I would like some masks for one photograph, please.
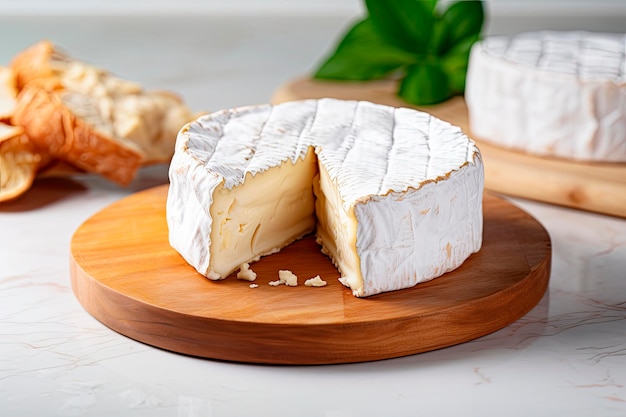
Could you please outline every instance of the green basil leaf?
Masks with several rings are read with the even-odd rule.
[[[355,23],[347,32],[343,37],[341,41],[337,46],[336,50],[340,51],[345,48],[350,48],[355,44],[362,43],[367,44],[374,43],[372,44],[385,43],[377,32],[370,19],[367,18]]]
[[[441,55],[449,48],[450,40],[449,36],[448,31],[447,21],[442,18],[438,16],[434,20],[431,32],[431,37],[429,46],[429,50],[432,54],[437,55]]]
[[[386,41],[407,51],[422,53],[427,51],[430,38],[436,0],[365,0],[369,16],[377,30]]]
[[[365,19],[351,28],[337,47],[335,51],[317,70],[313,78],[322,79],[359,80],[378,79],[384,77],[393,71],[416,61],[415,55],[388,44],[379,36],[369,19]]]
[[[463,94],[465,89],[466,76],[467,68],[467,61],[463,62],[465,63],[459,62],[454,71],[450,71],[446,69],[446,73],[448,76],[449,89],[452,94]]]
[[[447,31],[451,45],[455,45],[466,38],[480,34],[485,20],[483,1],[471,0],[461,1],[451,4],[443,14],[442,19],[446,22],[448,30]]]
[[[436,104],[464,91],[469,55],[473,43],[479,39],[485,17],[482,2],[474,0],[459,1],[450,5],[442,14],[435,8],[438,0],[364,0],[369,16],[352,27],[337,46],[333,54],[322,63],[314,75],[315,79],[328,79],[361,81],[388,77],[402,70],[405,77],[401,79],[398,95],[410,103],[420,105]]]
[[[450,90],[456,94],[460,94],[464,93],[466,76],[470,52],[473,44],[480,38],[480,35],[474,35],[464,39],[463,41],[455,45],[445,56],[441,58],[441,64],[443,69],[448,76]]]
[[[399,92],[400,97],[409,103],[417,105],[429,105],[439,103],[446,100],[452,96],[448,82],[448,77],[438,62],[426,62],[408,67],[406,76],[401,82]]]

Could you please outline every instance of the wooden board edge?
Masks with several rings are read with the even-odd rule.
[[[134,340],[169,351],[211,359],[250,363],[290,365],[317,365],[375,361],[416,354],[463,343],[494,332],[514,322],[531,310],[542,298],[548,286],[551,261],[551,249],[549,245],[545,257],[517,284],[478,300],[448,309],[445,313],[445,325],[429,323],[429,315],[404,317],[391,323],[386,320],[377,322],[280,326],[274,323],[229,322],[215,319],[181,314],[130,298],[102,284],[84,271],[72,250],[70,256],[70,273],[73,292],[86,311],[109,328]],[[437,332],[436,342],[420,340],[426,326]],[[468,317],[488,317],[489,321],[478,326],[468,326]],[[134,201],[148,190],[130,196],[127,201]],[[549,239],[549,235],[543,226],[535,222],[534,226],[539,228]],[[277,340],[282,348],[278,352],[275,348]],[[518,303],[519,297],[524,298],[525,303]],[[406,344],[407,337],[414,343]],[[498,314],[493,314],[493,309],[497,309]],[[112,205],[123,204],[123,200]],[[512,204],[495,197],[506,204]],[[363,334],[369,335],[363,340]],[[320,338],[326,342],[320,344]]]
[[[286,328],[268,324],[240,323],[226,323],[189,316],[186,324],[192,331],[180,327],[180,319],[169,312],[136,300],[129,302],[125,297],[87,276],[74,261],[71,265],[72,287],[77,299],[89,314],[114,331],[139,342],[169,351],[202,358],[235,362],[280,365],[322,365],[369,362],[408,356],[461,344],[495,332],[518,320],[534,308],[545,294],[549,282],[550,256],[515,287],[511,287],[488,298],[465,305],[446,312],[447,318],[444,323],[428,324],[439,328],[440,333],[436,343],[422,341],[410,345],[405,343],[406,339],[421,340],[428,317],[415,316],[390,323],[386,321],[330,326],[294,326]],[[491,321],[480,326],[468,326],[468,317],[491,317]],[[498,314],[493,314],[491,299],[497,297]],[[526,299],[526,303],[512,302],[520,297]],[[120,304],[127,304],[129,309],[119,309]],[[393,334],[398,335],[403,340],[394,340]],[[277,342],[282,347],[279,351],[275,349]],[[327,344],[321,344],[319,340],[328,340]],[[369,335],[368,339],[363,339],[363,334]],[[307,350],[301,346],[311,346]]]
[[[618,217],[626,218],[626,183],[622,186],[611,182],[607,182],[604,178],[584,175],[585,166],[581,165],[581,171],[567,174],[566,178],[557,168],[541,162],[537,166],[539,173],[534,176],[517,175],[513,176],[503,174],[512,166],[520,162],[513,157],[490,157],[493,146],[476,139],[477,145],[484,157],[485,181],[485,188],[490,191],[502,194],[590,212]],[[615,187],[623,187],[623,193],[619,192]],[[533,161],[538,158],[528,157],[527,161]],[[626,165],[623,172],[626,178]],[[592,175],[594,168],[589,168]],[[507,153],[499,149],[500,153]]]

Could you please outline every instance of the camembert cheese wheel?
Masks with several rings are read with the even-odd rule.
[[[584,161],[626,162],[626,34],[585,32],[581,31],[545,31],[525,33],[511,36],[491,36],[473,46],[470,56],[465,95],[469,113],[470,127],[476,138],[504,147],[537,155]]]
[[[480,152],[473,142],[457,128],[426,113],[406,108],[396,108],[360,101],[321,99],[234,108],[199,117],[180,131],[170,169],[170,186],[167,201],[167,217],[170,243],[198,272],[211,279],[223,279],[245,264],[277,251],[305,235],[315,232],[322,251],[328,255],[341,273],[340,281],[360,297],[411,287],[459,267],[482,243],[482,218],[483,168]]]

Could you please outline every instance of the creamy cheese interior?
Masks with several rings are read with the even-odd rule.
[[[314,184],[316,200],[317,230],[316,229],[317,243],[321,245],[325,254],[329,256],[342,275],[342,282],[357,292],[364,286],[360,267],[360,260],[357,254],[356,245],[357,223],[352,206],[348,212],[344,208],[342,198],[336,186],[330,178],[326,168],[320,164],[319,173]]]
[[[316,158],[311,148],[304,159],[299,159],[294,163],[288,160],[260,175],[247,174],[244,182],[230,189],[221,184],[213,191],[213,203],[210,209],[210,214],[213,224],[210,235],[210,261],[209,278],[216,279],[228,276],[243,264],[275,252],[311,232],[315,229],[314,198],[312,184],[317,171]]]
[[[312,147],[303,159],[297,160],[295,164],[289,160],[258,175],[247,174],[245,181],[231,189],[226,188],[222,182],[213,192],[213,203],[209,211],[213,224],[210,234],[210,264],[207,276],[212,279],[220,279],[231,274],[243,264],[256,260],[261,256],[272,254],[307,234],[316,231],[317,242],[341,273],[342,283],[358,292],[363,288],[363,282],[356,247],[357,223],[353,208],[346,211],[339,191],[323,165],[318,162]]]

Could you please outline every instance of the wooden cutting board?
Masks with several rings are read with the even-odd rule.
[[[250,288],[250,283],[230,277],[222,281],[210,281],[199,274],[170,247],[165,216],[167,185],[140,192],[115,203],[93,216],[77,229],[71,241],[71,274],[73,290],[78,300],[90,314],[115,331],[147,344],[188,355],[232,361],[275,364],[325,364],[369,361],[409,355],[462,343],[501,329],[524,315],[540,301],[548,285],[551,259],[550,239],[544,228],[528,214],[504,200],[489,194],[484,195],[484,243],[480,252],[471,256],[460,268],[443,276],[412,288],[359,299],[337,281],[339,274],[311,237],[298,241],[276,254],[263,258],[251,267],[258,273],[257,288]],[[279,269],[290,269],[303,280],[318,274],[329,283],[324,287],[273,287],[267,283],[277,279]]]
[[[472,135],[469,126],[467,110],[464,100],[459,96],[439,105],[420,107],[414,106],[462,128],[466,134],[476,141],[483,155],[485,170],[485,186],[488,190],[514,196],[600,213],[626,218],[626,164],[612,163],[582,163],[560,159],[538,157],[508,150],[491,145]],[[397,107],[408,107],[408,104],[395,95],[396,82],[387,80],[363,82],[354,82],[320,81],[302,77],[280,87],[275,93],[272,101],[276,103],[298,99],[332,97],[332,98],[365,100]]]

